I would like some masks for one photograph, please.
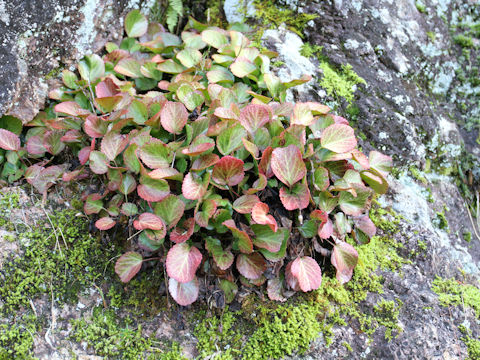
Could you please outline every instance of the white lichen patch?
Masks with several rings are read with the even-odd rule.
[[[0,21],[4,22],[8,27],[10,24],[10,16],[6,10],[6,5],[4,1],[2,0],[0,0]]]

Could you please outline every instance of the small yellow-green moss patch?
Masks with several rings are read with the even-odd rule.
[[[462,283],[453,278],[445,279],[437,276],[432,284],[432,290],[438,295],[440,304],[444,306],[460,305],[469,307],[474,310],[476,315],[480,320],[480,289],[473,285]]]
[[[366,84],[366,81],[353,71],[351,64],[342,65],[340,69],[337,69],[327,61],[320,61],[320,67],[324,73],[320,82],[321,87],[325,89],[328,95],[336,97],[343,97],[347,102],[351,103],[354,99],[354,93],[358,84]]]
[[[477,338],[477,339],[472,336],[472,332],[464,326],[460,324],[459,329],[464,335],[461,339],[467,347],[468,354],[469,356],[467,360],[475,360],[480,359],[480,339]]]

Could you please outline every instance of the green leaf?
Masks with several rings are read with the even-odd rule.
[[[177,53],[176,57],[180,62],[181,64],[187,68],[190,68],[196,66],[202,59],[202,54],[199,50],[190,48],[186,48]]]
[[[146,17],[142,14],[141,14],[139,10],[131,10],[127,15],[125,19],[125,31],[129,37],[139,37],[145,34],[147,30],[148,26],[148,22]]]
[[[275,233],[268,225],[252,224],[251,228],[255,234],[255,238],[253,239],[253,243],[256,247],[264,249],[274,253],[280,251],[285,235],[286,230],[288,233],[288,229],[279,228]]]
[[[227,303],[231,303],[234,299],[238,291],[238,286],[233,282],[224,279],[220,279],[220,283],[219,286],[224,293],[225,295],[225,302]]]
[[[141,125],[145,123],[148,119],[148,109],[146,105],[142,102],[138,100],[133,100],[130,105],[128,109],[127,116],[133,118],[134,122],[137,124]]]
[[[233,264],[234,258],[233,254],[229,250],[224,250],[219,239],[208,237],[207,236],[205,246],[206,248],[213,257],[216,264],[222,270],[227,270]]]
[[[217,147],[221,154],[225,155],[229,154],[239,147],[243,146],[242,138],[246,136],[246,132],[242,125],[237,124],[228,128],[220,134],[217,138]]]
[[[209,45],[217,49],[218,49],[228,44],[228,38],[219,30],[204,30],[201,35],[202,35],[202,40]]]
[[[91,55],[87,55],[79,61],[78,68],[80,74],[83,79],[91,83],[97,79],[103,76],[105,72],[105,65],[102,59],[98,55],[95,54]]]
[[[13,116],[7,115],[3,115],[5,116],[0,117],[0,128],[5,129],[17,135],[20,135],[22,131],[23,126],[22,125],[22,121],[19,119]]]

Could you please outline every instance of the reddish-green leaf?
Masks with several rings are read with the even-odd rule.
[[[177,53],[176,57],[181,63],[183,65],[187,68],[189,68],[193,67],[199,63],[202,59],[202,53],[196,49],[188,48],[186,48]]]
[[[267,283],[267,294],[270,300],[284,302],[287,300],[283,295],[283,281],[281,278],[277,277],[278,278],[269,279]]]
[[[196,211],[194,216],[197,224],[202,227],[207,227],[209,222],[209,220],[214,214],[217,208],[217,203],[215,200],[211,199],[207,199],[203,201],[202,206],[202,210],[200,211]]]
[[[326,222],[322,223],[318,226],[318,236],[322,239],[327,239],[331,237],[333,233],[333,225],[332,221],[328,218]]]
[[[260,278],[265,271],[267,267],[266,261],[261,254],[257,253],[253,253],[251,254],[238,254],[236,262],[236,266],[241,275],[248,279],[254,280]]]
[[[103,174],[107,173],[108,169],[108,160],[106,156],[106,155],[99,151],[92,151],[90,154],[89,158],[90,162],[90,169],[96,174]]]
[[[62,132],[58,131],[48,131],[44,134],[43,141],[43,145],[49,153],[53,155],[57,155],[64,150],[65,146],[65,143],[61,141],[62,136]]]
[[[83,109],[77,102],[73,101],[68,101],[57,104],[54,108],[56,112],[65,114],[73,116],[77,116],[81,117],[91,115],[90,111]]]
[[[187,122],[188,118],[188,113],[185,107],[186,106],[179,102],[174,102],[168,101],[162,108],[160,117],[163,128],[169,132],[175,134],[180,134],[182,130]]]
[[[211,29],[202,31],[201,35],[203,42],[207,43],[209,45],[217,49],[218,49],[222,47],[227,44],[228,44],[228,38],[219,30],[217,30]]]
[[[43,139],[38,135],[34,135],[36,136],[31,136],[27,141],[26,145],[28,153],[34,155],[43,155],[46,151],[46,149],[43,144]]]
[[[272,170],[271,163],[271,159],[273,151],[272,147],[268,146],[264,151],[262,155],[258,168],[259,166],[259,172],[263,174],[268,178],[272,177],[274,174]]]
[[[295,124],[299,125],[308,126],[312,125],[315,121],[315,119],[308,103],[296,103],[294,107],[293,114],[293,116],[290,123],[293,125]]]
[[[242,78],[251,74],[257,70],[257,66],[251,61],[245,57],[241,56],[241,57],[236,58],[235,62],[230,65],[230,69],[233,74],[237,77]]]
[[[115,266],[115,270],[116,274],[120,277],[121,281],[125,283],[130,281],[140,270],[143,262],[143,258],[139,253],[130,251],[122,255],[117,261]]]
[[[331,262],[333,266],[337,269],[336,277],[342,285],[347,282],[351,279],[353,274],[353,270],[357,264],[358,260],[358,253],[353,246],[343,241],[340,241],[335,244],[331,257]]]
[[[11,151],[17,151],[19,150],[21,145],[20,143],[20,139],[17,135],[10,131],[5,129],[0,129],[0,148]]]
[[[185,177],[182,186],[182,193],[185,198],[191,200],[197,200],[202,198],[205,194],[207,190],[210,180],[210,173],[204,173],[203,177],[193,172],[189,172]]]
[[[252,219],[257,223],[263,225],[268,225],[274,233],[277,231],[277,223],[273,216],[268,214],[269,208],[267,204],[261,202],[257,202],[252,208]],[[272,250],[267,248],[267,250],[274,252],[278,251],[281,244],[281,240],[277,250]]]
[[[214,154],[206,154],[201,156],[194,161],[192,165],[191,170],[196,171],[200,171],[205,169],[216,164],[220,159],[218,155]]]
[[[234,201],[233,205],[233,209],[238,212],[242,214],[246,214],[251,213],[252,209],[254,205],[260,202],[258,196],[254,195],[242,195]]]
[[[207,249],[213,257],[216,264],[222,270],[227,270],[232,264],[234,260],[233,254],[229,250],[224,250],[221,244],[220,240],[211,237],[207,237],[205,245]]]
[[[123,151],[128,143],[128,136],[113,132],[108,132],[103,138],[101,144],[101,150],[106,156],[108,160],[113,161],[116,157],[119,154]]]
[[[184,213],[185,206],[184,202],[180,200],[176,195],[169,195],[159,202],[155,204],[154,210],[155,214],[161,217],[169,229],[174,227],[182,217]]]
[[[85,121],[84,125],[83,125],[85,133],[87,133],[90,137],[95,138],[101,138],[105,134],[107,130],[108,124],[107,122],[102,120],[100,117],[93,115],[89,115]]]
[[[87,197],[87,198],[84,205],[84,211],[86,215],[94,214],[98,214],[103,208],[103,203],[101,199],[99,194],[92,194]]]
[[[341,191],[338,202],[343,212],[348,215],[358,216],[362,214],[369,203],[370,197],[372,193],[370,189],[362,186],[354,186],[356,193],[356,198],[351,192],[345,191]]]
[[[192,144],[187,148],[182,150],[182,153],[186,155],[193,156],[197,156],[211,149],[215,146],[215,144],[212,140],[212,142],[208,142],[197,144]]]
[[[172,297],[179,305],[183,306],[187,306],[195,302],[198,296],[199,290],[199,280],[195,277],[190,282],[184,283],[179,282],[173,278],[169,278],[169,292]]]
[[[221,132],[217,138],[217,147],[219,151],[222,155],[227,155],[229,154],[243,145],[242,140],[246,135],[246,132],[243,127],[239,124],[229,127],[225,130]]]
[[[303,209],[307,207],[309,203],[310,197],[310,192],[307,185],[302,183],[298,183],[289,189],[290,188],[282,187],[280,190],[280,199],[284,207],[288,210]]]
[[[271,120],[271,115],[269,107],[267,105],[259,104],[250,104],[243,108],[240,114],[239,121],[246,130],[252,134],[256,132],[256,130],[264,126]]]
[[[153,179],[170,179],[181,180],[183,176],[179,171],[174,168],[169,167],[167,168],[162,168],[156,169],[147,174],[147,175]]]
[[[392,158],[379,152],[375,151],[371,151],[369,154],[369,159],[370,167],[376,170],[384,177],[386,177],[391,170],[392,166]]]
[[[169,167],[171,162],[172,157],[171,150],[164,143],[159,140],[152,140],[142,146],[138,152],[140,159],[149,167],[153,169]]]
[[[138,207],[134,203],[126,202],[127,203],[123,203],[121,209],[121,213],[127,216],[135,216],[138,212]]]
[[[168,183],[164,180],[160,179],[158,180],[150,178],[146,176],[142,176],[140,179],[141,184],[137,188],[137,192],[140,197],[145,200],[151,202],[160,201],[168,195],[170,191]]]
[[[306,173],[306,167],[303,161],[301,152],[296,145],[290,145],[284,148],[277,148],[273,150],[271,160],[271,168],[276,177],[285,184],[290,187],[304,177]]]
[[[305,292],[317,289],[321,286],[322,276],[321,270],[317,262],[313,258],[306,256],[302,257],[299,257],[292,262],[290,270],[292,275],[295,277],[301,290]]]
[[[384,194],[387,192],[388,188],[388,184],[387,180],[383,177],[381,173],[373,168],[361,172],[360,175],[363,181],[369,185],[373,190],[379,194]]]
[[[323,132],[321,136],[321,145],[322,147],[337,153],[345,153],[350,151],[354,149],[357,145],[357,141],[355,137],[353,128],[347,125],[341,124],[334,124],[327,127]]]
[[[95,226],[100,230],[108,230],[114,227],[116,223],[116,221],[109,217],[103,217],[101,218],[95,222]]]
[[[178,243],[182,243],[186,241],[192,236],[195,226],[195,220],[193,217],[188,219],[181,221],[180,222],[173,230],[170,234],[170,240],[178,244]]]
[[[182,283],[186,283],[194,279],[196,271],[200,264],[203,256],[197,248],[186,243],[181,243],[173,246],[169,251],[167,255],[166,264],[167,274],[172,278]]]
[[[140,171],[140,163],[137,156],[136,152],[138,147],[138,145],[134,143],[131,143],[126,149],[123,154],[123,158],[125,166],[128,170],[134,173],[139,173]]]
[[[360,230],[364,233],[370,238],[376,235],[376,227],[368,215],[362,215],[358,217],[353,218],[354,222],[356,228]]]
[[[259,178],[253,183],[251,188],[247,190],[247,194],[253,194],[264,189],[267,185],[267,180],[266,176],[261,173],[259,173]]]
[[[222,224],[228,228],[229,229],[230,229],[234,237],[237,241],[237,245],[240,252],[247,254],[249,254],[253,252],[253,243],[251,239],[247,233],[237,228],[234,221],[230,219],[223,222]]]
[[[316,190],[321,191],[325,191],[328,187],[330,183],[328,170],[322,167],[317,167],[314,172],[313,179],[313,184]]]
[[[119,185],[118,189],[123,195],[127,195],[134,191],[136,188],[136,184],[137,186],[135,179],[131,174],[127,173],[122,178]]]
[[[217,184],[227,186],[233,186],[238,184],[244,179],[243,161],[232,156],[225,156],[218,161],[215,165],[212,174],[212,178]]]
[[[162,219],[154,214],[150,213],[143,213],[139,216],[138,220],[135,220],[133,224],[135,228],[135,229],[140,230],[150,229],[151,230],[165,230],[165,225]]]

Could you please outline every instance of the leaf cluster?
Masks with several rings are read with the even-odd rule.
[[[260,286],[266,282],[269,298],[283,301],[295,291],[309,291],[319,288],[322,278],[319,263],[326,255],[337,270],[337,278],[343,283],[350,279],[358,257],[356,250],[345,239],[350,236],[362,243],[368,242],[377,230],[367,214],[374,192],[385,193],[388,186],[386,179],[392,159],[374,150],[366,157],[358,148],[354,130],[344,118],[332,114],[327,106],[313,102],[287,103],[285,99],[288,88],[310,81],[310,75],[286,82],[270,71],[270,61],[278,54],[256,48],[242,32],[211,27],[190,19],[180,37],[168,32],[159,24],[151,23],[137,10],[127,14],[125,25],[126,37],[119,44],[107,43],[105,56],[87,55],[78,63],[78,74],[67,70],[62,72],[63,86],[49,93],[56,104],[29,123],[23,148],[18,136],[9,130],[0,130],[0,148],[16,154],[24,150],[35,163],[25,170],[25,179],[43,194],[58,180],[69,182],[94,177],[102,184],[100,192],[83,194],[85,214],[97,217],[96,227],[102,231],[132,226],[138,231],[125,241],[133,240],[130,250],[117,260],[115,269],[121,280],[127,282],[135,276],[147,260],[158,260],[166,266],[171,296],[181,305],[189,305],[197,299],[200,289],[199,275],[215,275],[227,301],[232,301],[240,283],[246,286]],[[48,165],[68,147],[78,158],[78,166],[69,169],[64,165]]]

